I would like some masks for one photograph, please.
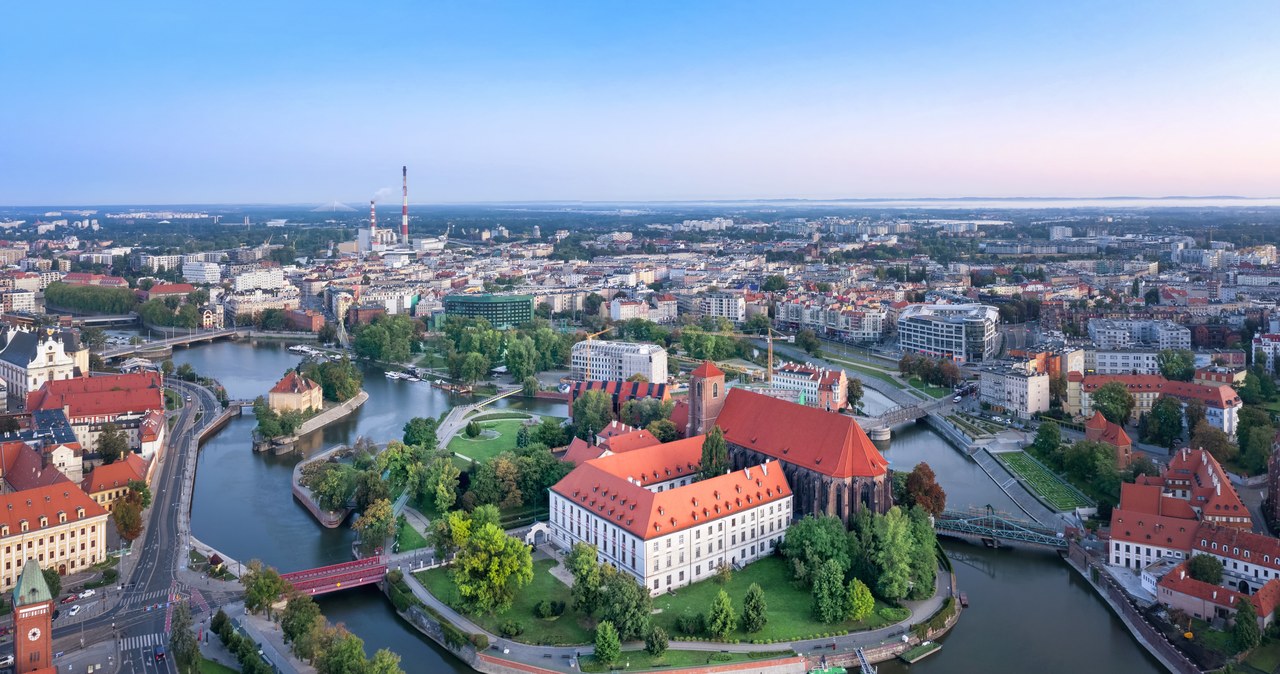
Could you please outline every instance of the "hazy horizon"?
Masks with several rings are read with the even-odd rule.
[[[763,200],[1101,198],[1105,195],[1230,195],[1266,199],[1280,192],[1280,132],[1273,120],[1280,103],[1280,5],[1258,1],[1209,6],[1194,2],[919,4],[915,5],[722,3],[429,5],[395,1],[368,6],[233,2],[187,7],[163,3],[123,6],[76,2],[5,5],[0,16],[16,29],[0,46],[0,72],[10,103],[0,109],[0,204],[361,203],[383,189],[399,204],[400,167],[407,164],[413,203],[618,203]]]

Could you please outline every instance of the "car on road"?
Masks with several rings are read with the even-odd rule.
[[[61,604],[66,604],[74,602],[77,598],[77,595],[73,594],[69,595],[61,600]]]
[[[960,403],[962,399],[962,396],[958,395],[953,398],[953,403]]]
[[[92,589],[87,589],[79,593],[78,597],[82,599],[88,598],[93,596],[96,594],[96,590],[91,588]]]
[[[163,645],[156,645],[154,648],[154,659],[157,661],[165,660],[166,656],[166,652]]]
[[[9,667],[14,665],[15,659],[14,655],[11,654],[0,658],[0,667]]]
[[[72,606],[68,613],[69,616],[73,617],[77,615],[80,611],[82,607],[78,604]]]
[[[191,402],[192,401],[192,397],[189,395],[188,394],[185,398],[186,403],[187,402]]]

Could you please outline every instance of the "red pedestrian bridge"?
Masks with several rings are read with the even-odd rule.
[[[290,573],[282,575],[282,579],[288,582],[296,590],[313,596],[350,588],[377,583],[385,577],[387,570],[387,563],[380,555],[359,560]]]

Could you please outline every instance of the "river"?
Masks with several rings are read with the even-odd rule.
[[[938,654],[910,668],[920,672],[1089,672],[1093,674],[1130,674],[1163,671],[1088,586],[1054,556],[947,543],[961,587],[967,592],[971,605]],[[193,533],[204,542],[240,560],[258,559],[286,571],[349,560],[349,529],[325,530],[291,497],[289,481],[297,456],[277,457],[250,451],[251,416],[236,420],[205,444],[199,457],[192,515]],[[318,600],[326,616],[363,638],[369,651],[386,647],[402,655],[406,672],[466,672],[470,669],[398,619],[377,589],[364,588],[325,596]],[[307,452],[364,437],[379,443],[399,437],[404,422],[412,416],[436,416],[461,401],[427,384],[385,379],[380,368],[362,364],[369,401],[351,418],[327,428],[305,445]],[[924,426],[915,426],[896,432],[885,455],[895,470],[908,470],[921,460],[930,463],[947,493],[949,507],[987,506],[1014,513],[1018,509],[975,464]],[[253,398],[264,393],[301,358],[276,342],[221,342],[174,352],[175,364],[190,363],[197,372],[221,380],[232,398]],[[509,398],[498,404],[563,416],[563,405]],[[865,404],[872,415],[888,401],[869,390]],[[888,674],[907,671],[904,665],[886,662],[879,670]]]

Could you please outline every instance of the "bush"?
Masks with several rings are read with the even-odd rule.
[[[518,636],[524,632],[523,626],[518,621],[505,621],[500,627],[500,632],[504,637],[511,638]]]
[[[561,601],[556,601],[542,600],[537,603],[534,608],[535,616],[542,619],[549,619],[562,615],[565,609],[565,603]]]
[[[489,640],[487,635],[482,633],[471,634],[471,642],[477,650],[486,650],[489,646]]]
[[[724,652],[716,652],[711,655],[709,659],[714,662],[727,662],[732,660],[733,656],[732,654]]]
[[[390,584],[397,585],[403,580],[403,572],[397,568],[387,573],[387,579]]]
[[[699,635],[705,631],[705,618],[703,614],[699,613],[691,615],[687,614],[677,618],[676,625],[677,629],[684,634],[692,636]]]

